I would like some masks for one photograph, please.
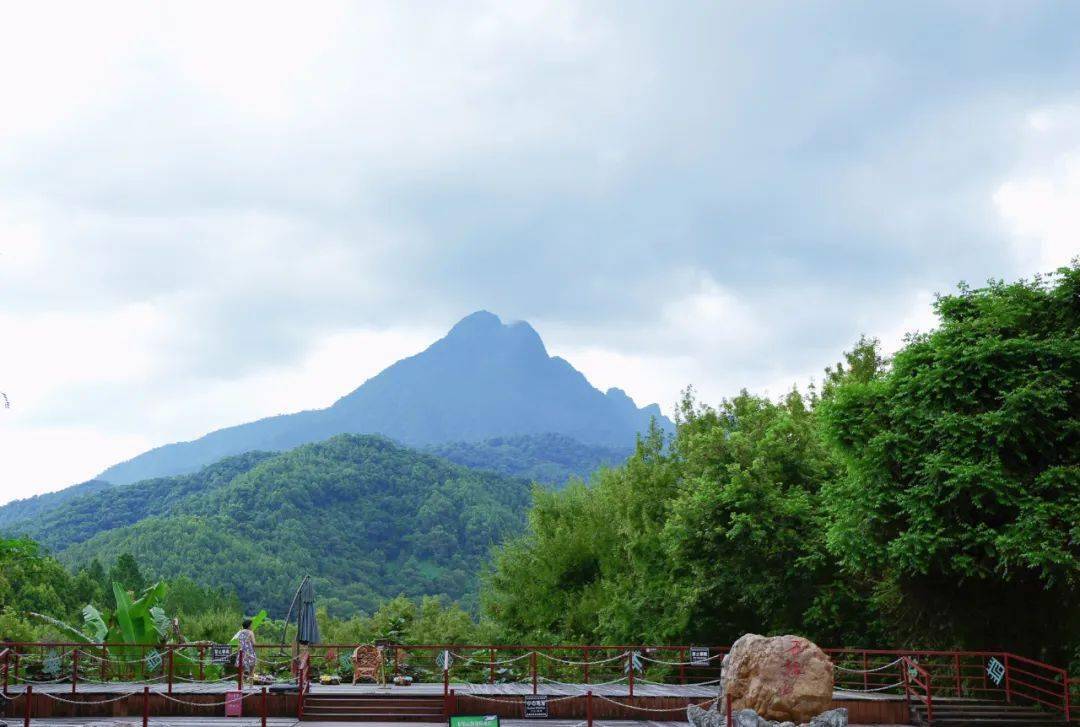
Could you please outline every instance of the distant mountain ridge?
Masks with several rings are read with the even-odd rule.
[[[197,439],[158,447],[105,470],[97,479],[120,485],[150,478],[189,473],[220,459],[250,451],[281,451],[343,433],[380,434],[409,446],[424,447],[454,442],[477,442],[498,437],[555,433],[589,445],[619,449],[631,448],[636,435],[646,430],[653,419],[669,431],[673,427],[655,404],[640,408],[621,389],[597,390],[563,358],[549,356],[539,334],[526,322],[504,323],[491,312],[477,311],[458,322],[447,335],[419,353],[395,363],[325,409],[276,416],[218,430]]]
[[[442,594],[474,607],[479,572],[492,546],[523,527],[531,490],[528,480],[459,466],[439,457],[405,448],[380,436],[341,435],[281,453],[253,452],[222,460],[195,473],[116,486],[69,500],[43,517],[21,521],[3,530],[7,535],[32,535],[70,567],[96,558],[108,566],[124,552],[135,554],[144,570],[153,577],[187,576],[199,583],[235,590],[249,609],[265,608],[282,617],[296,582],[303,574],[312,574],[322,604],[341,616],[375,608],[381,601],[399,595]]]

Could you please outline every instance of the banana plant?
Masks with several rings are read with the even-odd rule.
[[[159,605],[166,592],[166,584],[159,582],[144,590],[134,601],[121,584],[113,582],[113,590],[116,606],[112,614],[104,614],[91,604],[85,606],[82,613],[85,630],[93,641],[115,644],[110,651],[114,657],[134,666],[135,677],[140,678],[147,670],[141,645],[162,643],[168,632],[169,620]]]
[[[159,605],[166,593],[166,584],[159,582],[144,590],[134,601],[121,584],[113,582],[113,586],[116,608],[112,614],[101,612],[91,604],[87,604],[82,611],[84,627],[82,631],[51,616],[30,612],[31,616],[41,619],[73,638],[88,645],[105,642],[115,645],[110,648],[111,655],[125,665],[133,665],[136,677],[141,678],[146,671],[141,646],[148,644],[160,645],[168,634],[169,619]],[[103,654],[96,655],[103,658]]]

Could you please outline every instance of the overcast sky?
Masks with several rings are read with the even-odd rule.
[[[325,406],[395,360],[421,349],[463,315],[480,308],[533,323],[548,344],[602,388],[621,386],[641,404],[656,401],[667,412],[688,383],[713,403],[744,388],[776,395],[814,378],[864,331],[896,349],[906,331],[931,327],[933,294],[992,277],[1013,278],[1055,268],[1080,250],[1080,5],[1025,3],[550,3],[193,3],[4,3],[0,18],[0,383],[11,409],[0,409],[0,502],[73,484],[146,449],[268,414]]]

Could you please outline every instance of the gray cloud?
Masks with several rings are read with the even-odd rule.
[[[118,6],[57,27],[48,10],[27,12],[0,32],[0,62],[13,110],[0,125],[0,232],[13,252],[0,274],[0,306],[19,327],[48,316],[140,320],[129,336],[88,338],[86,354],[137,359],[137,380],[99,381],[90,374],[53,382],[20,426],[99,426],[139,433],[139,408],[158,404],[177,411],[167,437],[201,433],[199,408],[182,413],[189,392],[300,366],[325,337],[342,331],[436,329],[479,307],[536,322],[554,348],[672,363],[650,392],[668,406],[681,386],[695,382],[709,397],[813,376],[862,331],[899,333],[931,291],[1022,271],[1014,236],[995,209],[994,192],[1014,176],[1054,164],[1055,153],[1024,138],[1033,112],[1075,105],[1080,56],[1074,35],[1080,8],[1065,4],[963,3],[667,4],[466,4],[450,10],[402,3],[321,5],[303,14],[257,4],[222,14],[203,6]],[[51,348],[29,341],[21,368],[7,372],[19,385]],[[1057,155],[1080,148],[1071,131]],[[590,372],[618,384],[617,370]]]

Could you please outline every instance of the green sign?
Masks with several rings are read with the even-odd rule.
[[[474,716],[461,715],[463,716],[451,716],[449,720],[449,727],[500,727],[500,721],[498,715]]]

